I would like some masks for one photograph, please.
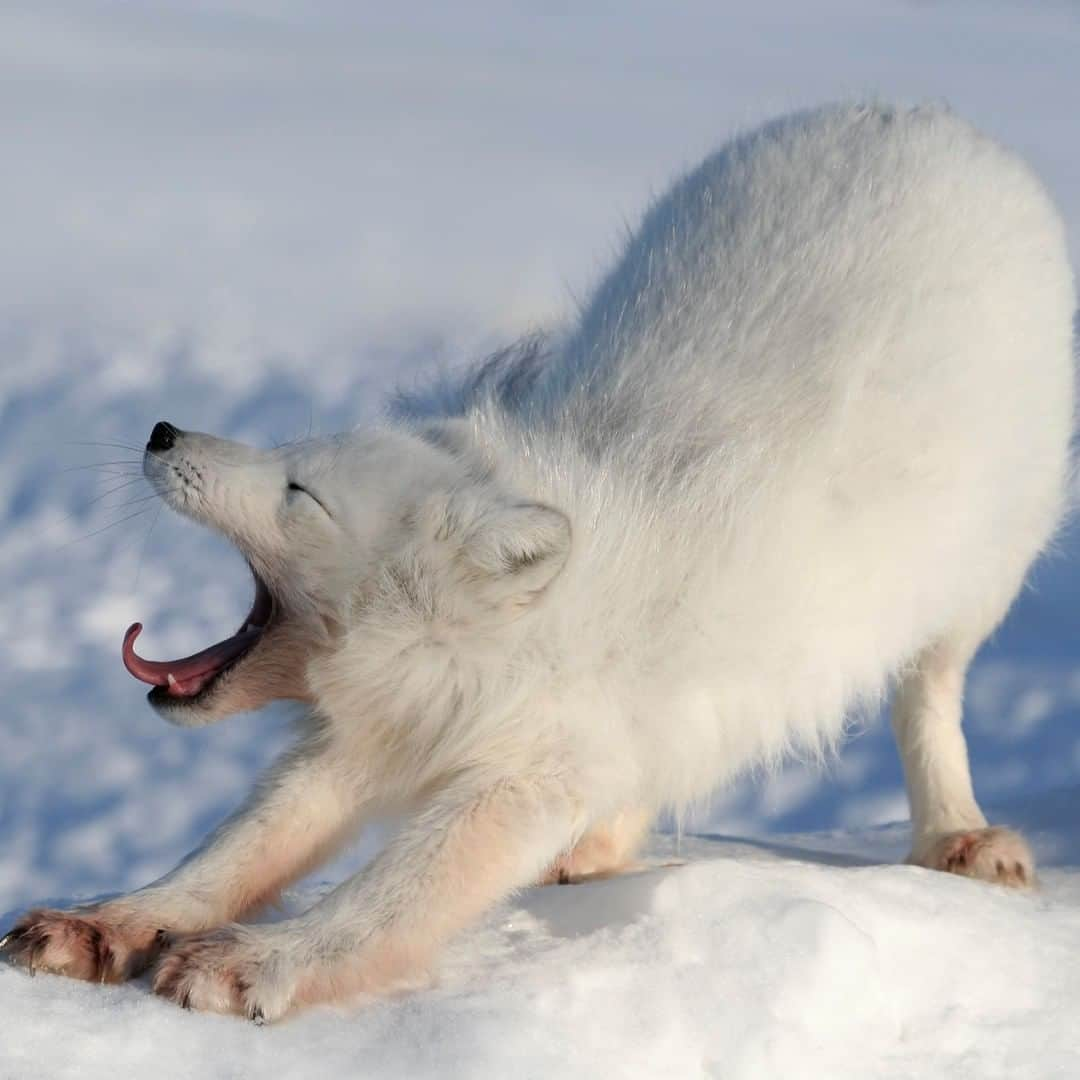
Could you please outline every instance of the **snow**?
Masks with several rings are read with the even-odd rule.
[[[528,890],[508,903],[454,945],[433,986],[406,997],[314,1012],[270,1029],[226,1018],[186,1013],[151,996],[144,983],[106,988],[0,969],[9,1074],[17,1076],[308,1076],[449,1077],[647,1076],[651,1077],[874,1076],[1075,1076],[1080,1062],[1073,1017],[1080,988],[1080,875],[1055,865],[1062,842],[1073,859],[1080,851],[1061,830],[1041,828],[1036,814],[1028,819],[1038,852],[1049,862],[1039,894],[1025,895],[911,867],[891,865],[907,842],[903,827],[747,841],[712,834],[688,838],[676,852],[672,838],[659,838],[638,871],[616,879]],[[303,906],[321,891],[316,885],[289,896],[289,908]],[[1042,810],[1056,818],[1069,800],[1051,800]]]
[[[736,128],[795,107],[858,94],[945,100],[1029,157],[1064,209],[1074,260],[1080,263],[1080,149],[1071,108],[1080,90],[1080,20],[1069,3],[760,2],[742,9],[709,3],[429,4],[409,9],[342,2],[115,3],[35,0],[0,11],[0,205],[6,209],[0,270],[0,790],[0,933],[26,905],[135,887],[172,866],[243,794],[257,771],[289,740],[286,709],[191,732],[164,727],[118,661],[123,627],[143,620],[146,654],[189,652],[235,628],[250,598],[242,563],[224,544],[156,508],[131,464],[157,418],[263,444],[355,424],[374,414],[386,389],[433,364],[453,365],[572,311],[653,192]],[[431,990],[347,1010],[320,1009],[273,1030],[177,1011],[135,986],[89,987],[0,968],[0,1077],[132,1075],[449,1076],[1074,1075],[1080,944],[1080,535],[1067,531],[971,674],[967,720],[977,791],[999,819],[1028,827],[1043,865],[1043,891],[1024,897],[904,867],[906,801],[887,725],[872,719],[825,769],[795,762],[777,775],[750,777],[696,817],[677,855],[672,837],[659,836],[644,871],[623,879],[529,892],[508,903],[451,950]],[[378,843],[378,832],[289,897],[298,908],[363,861]]]

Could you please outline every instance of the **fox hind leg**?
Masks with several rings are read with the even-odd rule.
[[[632,868],[634,858],[646,835],[651,822],[651,814],[639,809],[621,811],[610,820],[595,825],[582,836],[571,850],[560,855],[542,877],[539,884],[570,884],[593,878],[613,876]]]
[[[970,660],[981,642],[1008,607],[1007,601],[994,609],[994,617],[977,621],[975,633],[968,629],[945,638],[925,649],[901,678],[893,700],[892,723],[902,761],[911,810],[912,846],[909,862],[933,869],[1020,888],[1034,884],[1034,858],[1022,835],[1005,827],[990,827],[975,798],[965,737],[961,725],[964,679]]]

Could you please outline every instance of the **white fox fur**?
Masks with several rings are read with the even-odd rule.
[[[1032,882],[1031,855],[1017,834],[987,827],[973,795],[959,713],[967,661],[1003,615],[1063,515],[1073,419],[1072,318],[1075,300],[1061,223],[1037,179],[1018,159],[943,109],[842,106],[788,117],[734,141],[677,183],[651,210],[574,324],[553,339],[512,350],[473,374],[400,399],[383,427],[265,453],[187,432],[165,453],[147,453],[147,473],[170,505],[232,537],[276,598],[276,615],[259,644],[194,701],[157,699],[171,720],[199,724],[282,695],[309,702],[307,733],[235,817],[171,875],[133,895],[75,912],[31,912],[5,946],[22,962],[85,977],[123,978],[158,957],[157,990],[185,1004],[273,1019],[302,1004],[414,981],[446,937],[510,891],[537,880],[619,869],[658,810],[684,807],[748,767],[828,747],[860,702],[875,702],[898,680],[894,719],[912,803],[914,862],[1011,884]],[[333,851],[366,817],[402,812],[404,827],[372,865],[300,917],[267,927],[232,924]]]

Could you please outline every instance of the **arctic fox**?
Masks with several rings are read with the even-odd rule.
[[[1000,619],[1064,513],[1073,415],[1072,320],[1075,300],[1061,223],[1039,182],[1018,159],[942,108],[831,107],[782,119],[735,140],[680,180],[652,208],[576,321],[547,344],[531,341],[458,380],[399,397],[380,427],[264,452],[159,422],[147,446],[144,471],[169,506],[226,534],[251,563],[257,599],[235,636],[185,660],[148,662],[134,652],[138,623],[125,636],[123,659],[167,720],[195,726],[284,697],[307,703],[306,731],[241,809],[174,871],[132,895],[69,911],[30,911],[2,943],[15,963],[86,979],[120,981],[155,963],[154,990],[184,1006],[272,1021],[303,1005],[415,983],[446,939],[516,888],[623,868],[660,809],[686,807],[747,767],[828,748],[853,709],[894,689],[893,720],[910,794],[915,864],[1020,887],[1033,882],[1033,859],[1020,835],[988,824],[974,798],[960,716],[965,667]],[[379,857],[300,916],[270,925],[239,924],[374,817],[394,813],[405,822]]]

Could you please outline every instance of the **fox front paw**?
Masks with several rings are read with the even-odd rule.
[[[89,981],[116,983],[135,977],[150,966],[163,945],[164,931],[135,928],[103,905],[66,911],[41,909],[29,911],[0,941],[0,956],[31,973],[46,972]]]
[[[987,881],[1014,888],[1032,888],[1035,883],[1034,859],[1027,843],[1019,833],[1004,827],[990,827],[980,829],[951,832],[932,837],[917,845],[908,862],[933,869]]]
[[[156,967],[153,980],[153,992],[184,1008],[242,1016],[258,1024],[277,1020],[293,1007],[294,980],[288,975],[283,957],[264,941],[257,927],[229,926],[203,933],[185,935],[169,943]]]

